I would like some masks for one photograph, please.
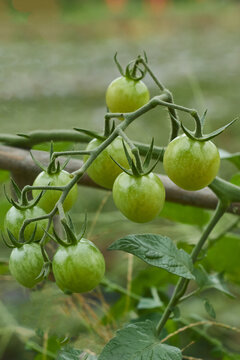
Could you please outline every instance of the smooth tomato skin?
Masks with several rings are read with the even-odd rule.
[[[71,245],[67,247],[60,246],[53,258],[52,267],[57,286],[64,292],[83,293],[90,291],[96,287],[104,276],[105,270],[105,263],[103,255],[97,247],[89,240],[83,238],[75,245]]]
[[[30,244],[25,244],[20,248],[14,248],[10,256],[9,263],[9,268],[12,275],[20,284],[28,288],[32,288],[43,279],[36,279],[39,275],[42,269],[44,263],[40,247],[37,243],[32,243]]]
[[[24,210],[20,210],[12,206],[6,214],[4,222],[5,230],[9,229],[17,240],[19,237],[19,233],[25,219],[29,219],[37,217],[46,215],[46,213],[41,207],[35,206],[32,208]],[[30,240],[35,228],[36,224],[37,224],[36,234],[34,240],[39,240],[43,237],[44,232],[42,228],[46,228],[48,223],[48,219],[44,219],[37,222],[33,222],[27,225],[24,232],[24,236],[26,241]]]
[[[137,177],[129,175],[124,172],[119,175],[114,183],[113,190],[113,198],[116,206],[128,219],[138,223],[144,223],[152,220],[159,215],[163,207],[165,199],[165,189],[160,179],[155,174],[151,173],[145,176]]]
[[[140,80],[136,81],[128,78],[124,76],[119,77],[111,82],[107,89],[106,96],[106,103],[108,108],[110,112],[115,113],[125,113],[132,112],[136,110],[144,105],[149,101],[150,97],[148,89],[146,85]]]
[[[220,165],[220,156],[217,147],[210,141],[202,142],[189,139],[186,135],[181,135],[170,142],[166,149],[163,160],[164,169],[169,178],[177,185],[182,188],[189,191],[194,191],[202,189],[211,183],[217,175]]]
[[[48,174],[47,172],[43,171],[38,175],[34,181],[33,186],[64,186],[68,184],[72,179],[72,175],[66,171],[62,170],[58,173],[54,174]],[[47,190],[38,203],[39,208],[40,207],[47,213],[51,212],[62,193],[62,191],[54,190]],[[75,184],[68,194],[63,204],[63,208],[65,212],[70,210],[74,204],[77,198],[77,185]],[[37,195],[42,191],[38,190],[33,190],[33,197],[37,197]]]
[[[92,180],[97,184],[108,189],[112,189],[114,181],[117,177],[122,171],[120,167],[111,159],[111,157],[118,162],[124,167],[128,169],[129,166],[124,150],[121,137],[117,137],[107,148],[103,150],[90,166],[87,170],[87,173]],[[97,139],[93,139],[88,145],[86,149],[89,150],[93,150],[103,142]],[[130,154],[130,148],[126,143],[126,146]],[[83,161],[86,161],[89,156],[85,156]]]

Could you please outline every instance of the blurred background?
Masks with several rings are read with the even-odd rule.
[[[103,131],[105,108],[105,92],[109,83],[119,75],[113,57],[116,51],[122,66],[146,50],[150,66],[154,72],[174,94],[175,103],[195,108],[201,113],[208,109],[205,131],[212,131],[230,121],[240,113],[239,92],[240,66],[240,0],[234,0],[65,0],[0,0],[0,132],[14,134],[40,129],[70,129],[77,127]],[[122,322],[134,318],[134,304],[111,293],[105,294],[98,290],[89,297],[77,295],[70,297],[61,294],[54,284],[46,283],[36,291],[26,291],[14,281],[8,272],[7,264],[9,252],[1,242],[0,247],[0,359],[9,360],[52,359],[43,349],[54,352],[59,346],[58,338],[69,336],[78,348],[98,352]],[[104,252],[107,264],[107,277],[126,288],[134,278],[132,287],[142,295],[148,285],[169,290],[169,282],[174,283],[176,279],[167,277],[160,271],[150,270],[138,260],[133,260],[124,254],[106,253],[108,245],[124,234],[154,232],[169,236],[177,242],[189,246],[194,243],[211,215],[210,211],[168,206],[162,216],[147,225],[131,224],[115,209],[110,192],[93,190],[82,187],[79,191],[79,200],[70,213],[80,229],[84,211],[88,210],[89,218],[88,235]],[[237,301],[210,292],[208,297],[213,298],[218,320],[240,327],[239,285],[239,271],[240,242],[234,238],[232,242],[236,258],[231,257],[231,266],[226,262],[233,288]],[[140,118],[129,128],[128,133],[131,139],[149,143],[154,133],[156,145],[168,144],[169,126],[166,110],[157,108]],[[218,146],[230,152],[239,152],[240,126],[236,123],[214,141]],[[192,347],[190,353],[207,359],[223,359],[217,352],[209,355],[209,340],[198,340]],[[0,226],[2,230],[4,215],[9,207],[3,196],[3,184],[9,184],[9,173],[0,170]],[[232,352],[240,353],[240,339],[224,332],[212,333],[213,337],[224,338],[224,346]],[[187,306],[182,309],[184,316],[191,314],[206,316],[201,300],[188,301]],[[223,162],[220,173],[228,181],[237,170],[234,165]],[[232,222],[236,221],[234,216],[228,215],[216,231],[215,238]],[[153,97],[159,91],[147,76],[144,81],[148,86]],[[206,266],[213,270],[222,271],[218,261],[212,260]],[[73,148],[73,144],[58,144],[56,150]],[[193,127],[192,121],[180,114],[189,129]],[[34,148],[48,151],[49,143]],[[109,310],[109,305],[117,301],[114,309]],[[116,318],[122,308],[121,319]],[[222,254],[227,249],[216,249]],[[77,143],[74,148],[83,147]],[[176,343],[183,341],[177,338]]]

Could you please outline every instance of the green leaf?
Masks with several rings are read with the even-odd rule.
[[[208,223],[209,220],[211,216],[211,212],[201,208],[170,202],[165,202],[163,210],[161,212],[160,217],[166,218],[181,223],[194,225],[203,226]]]
[[[228,152],[222,149],[219,149],[220,157],[221,159],[230,161],[231,162],[239,169],[240,169],[240,152],[231,154],[231,153]]]
[[[146,322],[142,322],[133,324],[129,324],[124,328],[118,331],[117,331],[116,335],[104,348],[100,355],[98,360],[141,360],[145,359],[158,360],[182,360],[182,355],[180,349],[175,347],[160,343],[160,340],[157,336],[154,324],[149,320],[144,321]]]
[[[199,267],[194,270],[194,274],[196,279],[196,281],[201,291],[203,291],[212,288],[217,290],[232,298],[236,297],[228,290],[227,286],[224,281],[222,274],[213,274],[209,275],[201,264]]]
[[[75,349],[68,345],[69,346],[64,347],[58,354],[57,356],[57,360],[80,360],[80,355],[83,354],[82,350],[79,350]],[[84,356],[83,359],[85,360]]]
[[[208,251],[208,255],[205,261],[207,265],[211,267],[215,271],[224,273],[226,278],[236,283],[240,284],[240,269],[239,265],[240,253],[240,240],[239,236],[233,235],[228,234],[220,238]]]
[[[137,308],[139,309],[137,310],[146,309],[153,309],[159,307],[160,307],[164,304],[159,300],[161,299],[147,298],[142,298],[139,302]]]
[[[10,176],[10,175],[9,171],[5,170],[0,170],[0,183],[4,183],[8,181]]]
[[[179,250],[170,238],[164,236],[153,234],[132,234],[134,235],[129,235],[114,242],[109,248],[109,250],[121,250],[132,254],[138,257],[150,265],[162,268],[173,274],[189,279],[194,279],[193,270],[193,265],[190,257],[188,253],[181,249]]]
[[[223,360],[240,360],[240,355],[238,354],[229,354],[225,356],[224,356]]]
[[[204,305],[205,309],[209,316],[215,319],[216,319],[216,314],[214,309],[212,305],[209,301],[208,299],[204,299]]]
[[[0,260],[0,275],[4,275],[9,274],[9,268],[8,263],[4,262]]]

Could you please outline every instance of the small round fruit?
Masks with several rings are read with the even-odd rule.
[[[105,273],[105,263],[103,255],[97,247],[89,240],[83,238],[75,245],[71,245],[67,247],[60,246],[54,256],[52,264],[53,272],[58,287],[64,292],[81,293],[87,292],[95,288],[99,284]]]
[[[190,139],[185,135],[181,135],[170,142],[167,147],[164,156],[163,163],[165,171],[169,178],[178,186],[186,190],[193,191],[202,189],[211,183],[217,175],[220,164],[220,156],[217,147],[210,141],[202,142]]]
[[[160,179],[153,173],[137,177],[129,175],[124,172],[119,175],[114,183],[113,190],[113,197],[116,207],[130,220],[140,223],[149,222],[159,215],[163,207],[165,199],[165,189]]]
[[[108,108],[110,112],[115,113],[125,113],[132,112],[136,110],[144,105],[149,101],[150,97],[148,89],[146,85],[140,80],[133,80],[123,76],[112,81],[108,87],[106,94],[106,103]]]
[[[115,160],[122,166],[129,169],[129,166],[124,150],[121,137],[117,137],[108,147],[104,149],[89,167],[87,170],[87,173],[92,180],[97,184],[108,189],[112,189],[113,184],[118,175],[122,172],[121,168],[111,159],[111,157]],[[98,139],[94,139],[87,145],[87,150],[92,150],[101,145],[102,141]],[[129,153],[132,153],[129,147],[126,143],[126,147]],[[88,160],[88,155],[84,156],[84,161]]]
[[[32,288],[43,279],[37,279],[42,269],[44,261],[43,259],[41,250],[39,245],[35,243],[30,244],[25,244],[19,248],[14,248],[10,255],[9,264],[9,268],[12,275],[20,284],[28,288]]]
[[[48,174],[47,172],[43,171],[38,175],[34,181],[33,186],[64,186],[68,184],[72,180],[73,176],[66,171],[62,170],[60,172],[53,174]],[[59,199],[63,191],[53,190],[47,190],[43,195],[38,203],[39,208],[40,207],[48,213],[53,209],[56,203]],[[69,211],[71,209],[77,198],[77,185],[75,184],[68,194],[63,204],[63,208],[65,212]],[[33,190],[33,197],[37,197],[42,190]]]
[[[24,221],[24,220],[42,216],[46,215],[46,212],[41,208],[37,206],[24,210],[20,210],[12,206],[8,211],[5,217],[4,224],[5,230],[9,229],[16,239],[19,239],[19,233]],[[44,219],[37,222],[33,222],[27,225],[24,231],[24,237],[26,241],[30,240],[34,231],[36,225],[37,223],[36,235],[35,233],[34,241],[39,240],[43,237],[44,232],[42,228],[46,228],[48,223],[48,219]]]

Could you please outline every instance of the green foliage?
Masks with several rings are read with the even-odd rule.
[[[207,264],[214,270],[225,274],[226,278],[235,283],[240,284],[240,269],[239,265],[240,251],[240,245],[239,236],[232,234],[227,234],[223,236],[209,249],[206,261],[206,265]]]
[[[116,336],[106,345],[99,357],[98,360],[111,360],[114,353],[114,360],[132,360],[130,359],[139,360],[143,359],[162,360],[181,360],[182,358],[181,351],[175,347],[170,346],[165,344],[161,344],[159,339],[156,334],[155,325],[149,320],[143,322],[139,322],[135,324],[130,324],[125,327],[117,332]]]
[[[209,220],[211,215],[210,211],[200,208],[187,205],[184,205],[176,203],[166,201],[163,209],[161,212],[160,217],[162,217],[178,222],[191,225],[204,226]]]
[[[197,267],[199,268],[195,268],[194,273],[196,281],[199,287],[199,291],[202,291],[210,289],[215,289],[221,292],[230,297],[234,298],[234,295],[229,291],[222,275],[223,274],[213,274],[209,275],[201,264]]]
[[[185,251],[181,249],[179,250],[170,238],[164,236],[152,234],[143,234],[138,235],[129,235],[114,242],[109,248],[109,250],[121,250],[133,254],[152,266],[156,266],[166,270],[169,272],[188,279],[194,279],[193,270],[193,266],[189,255]]]

